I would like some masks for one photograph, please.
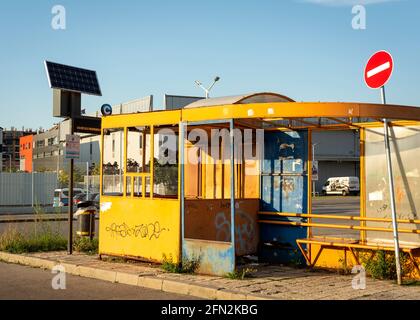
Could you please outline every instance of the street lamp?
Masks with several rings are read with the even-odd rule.
[[[220,79],[220,77],[218,76],[216,76],[212,84],[209,88],[205,88],[201,82],[197,80],[195,82],[197,85],[198,86],[202,88],[205,91],[206,97],[207,100],[209,98],[209,94],[211,90],[214,86]]]

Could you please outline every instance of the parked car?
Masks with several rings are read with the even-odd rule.
[[[92,201],[94,202],[94,204],[98,211],[100,210],[100,194],[98,193],[96,193],[95,196]]]
[[[333,177],[328,179],[325,183],[323,187],[323,192],[322,190],[323,195],[331,195],[333,194],[346,196],[352,194],[357,196],[360,192],[359,177]]]
[[[85,193],[81,193],[74,196],[73,201],[74,199],[74,204],[76,205],[82,202],[87,201],[94,201],[94,200],[98,194],[99,193],[92,193],[90,192],[89,194]]]
[[[80,193],[76,195],[73,198],[73,204],[76,205],[87,200],[87,194],[85,193]]]
[[[63,188],[65,189],[55,189],[54,194],[53,206],[55,207],[59,207],[68,206],[69,204],[69,199],[68,201],[69,195],[69,189],[67,188]],[[73,188],[73,194],[76,195],[83,193],[83,190],[78,188]]]

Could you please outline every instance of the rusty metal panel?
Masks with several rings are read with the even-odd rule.
[[[185,237],[191,239],[227,242],[231,242],[230,204],[230,200],[226,199],[224,200],[220,199],[210,200],[185,200]],[[235,215],[235,239],[236,255],[240,256],[248,254],[254,254],[257,252],[259,237],[257,220],[257,216],[259,208],[259,199],[245,199],[243,200],[236,200],[235,205],[236,212]]]

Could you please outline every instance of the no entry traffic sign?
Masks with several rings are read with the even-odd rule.
[[[366,66],[364,75],[367,86],[373,89],[377,89],[383,87],[387,83],[390,78],[392,74],[394,65],[393,60],[391,54],[385,51],[379,51],[372,56],[369,60]]]

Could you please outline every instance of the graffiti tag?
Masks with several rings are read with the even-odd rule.
[[[115,238],[119,237],[123,238],[130,237],[137,237],[146,238],[150,240],[154,239],[159,239],[160,235],[165,231],[169,231],[169,229],[161,227],[159,222],[157,220],[156,222],[147,224],[143,224],[132,227],[129,226],[125,223],[119,225],[115,223],[111,224],[110,226],[106,228],[106,231],[111,233],[111,237]]]
[[[244,251],[248,250],[252,244],[252,240],[256,237],[253,220],[243,211],[239,209],[236,213],[237,221],[241,220],[245,222],[237,225],[235,229],[235,238],[240,249]],[[218,241],[230,242],[230,238],[231,224],[229,220],[228,221],[224,212],[219,212],[215,218],[215,225],[217,232],[216,237]]]

